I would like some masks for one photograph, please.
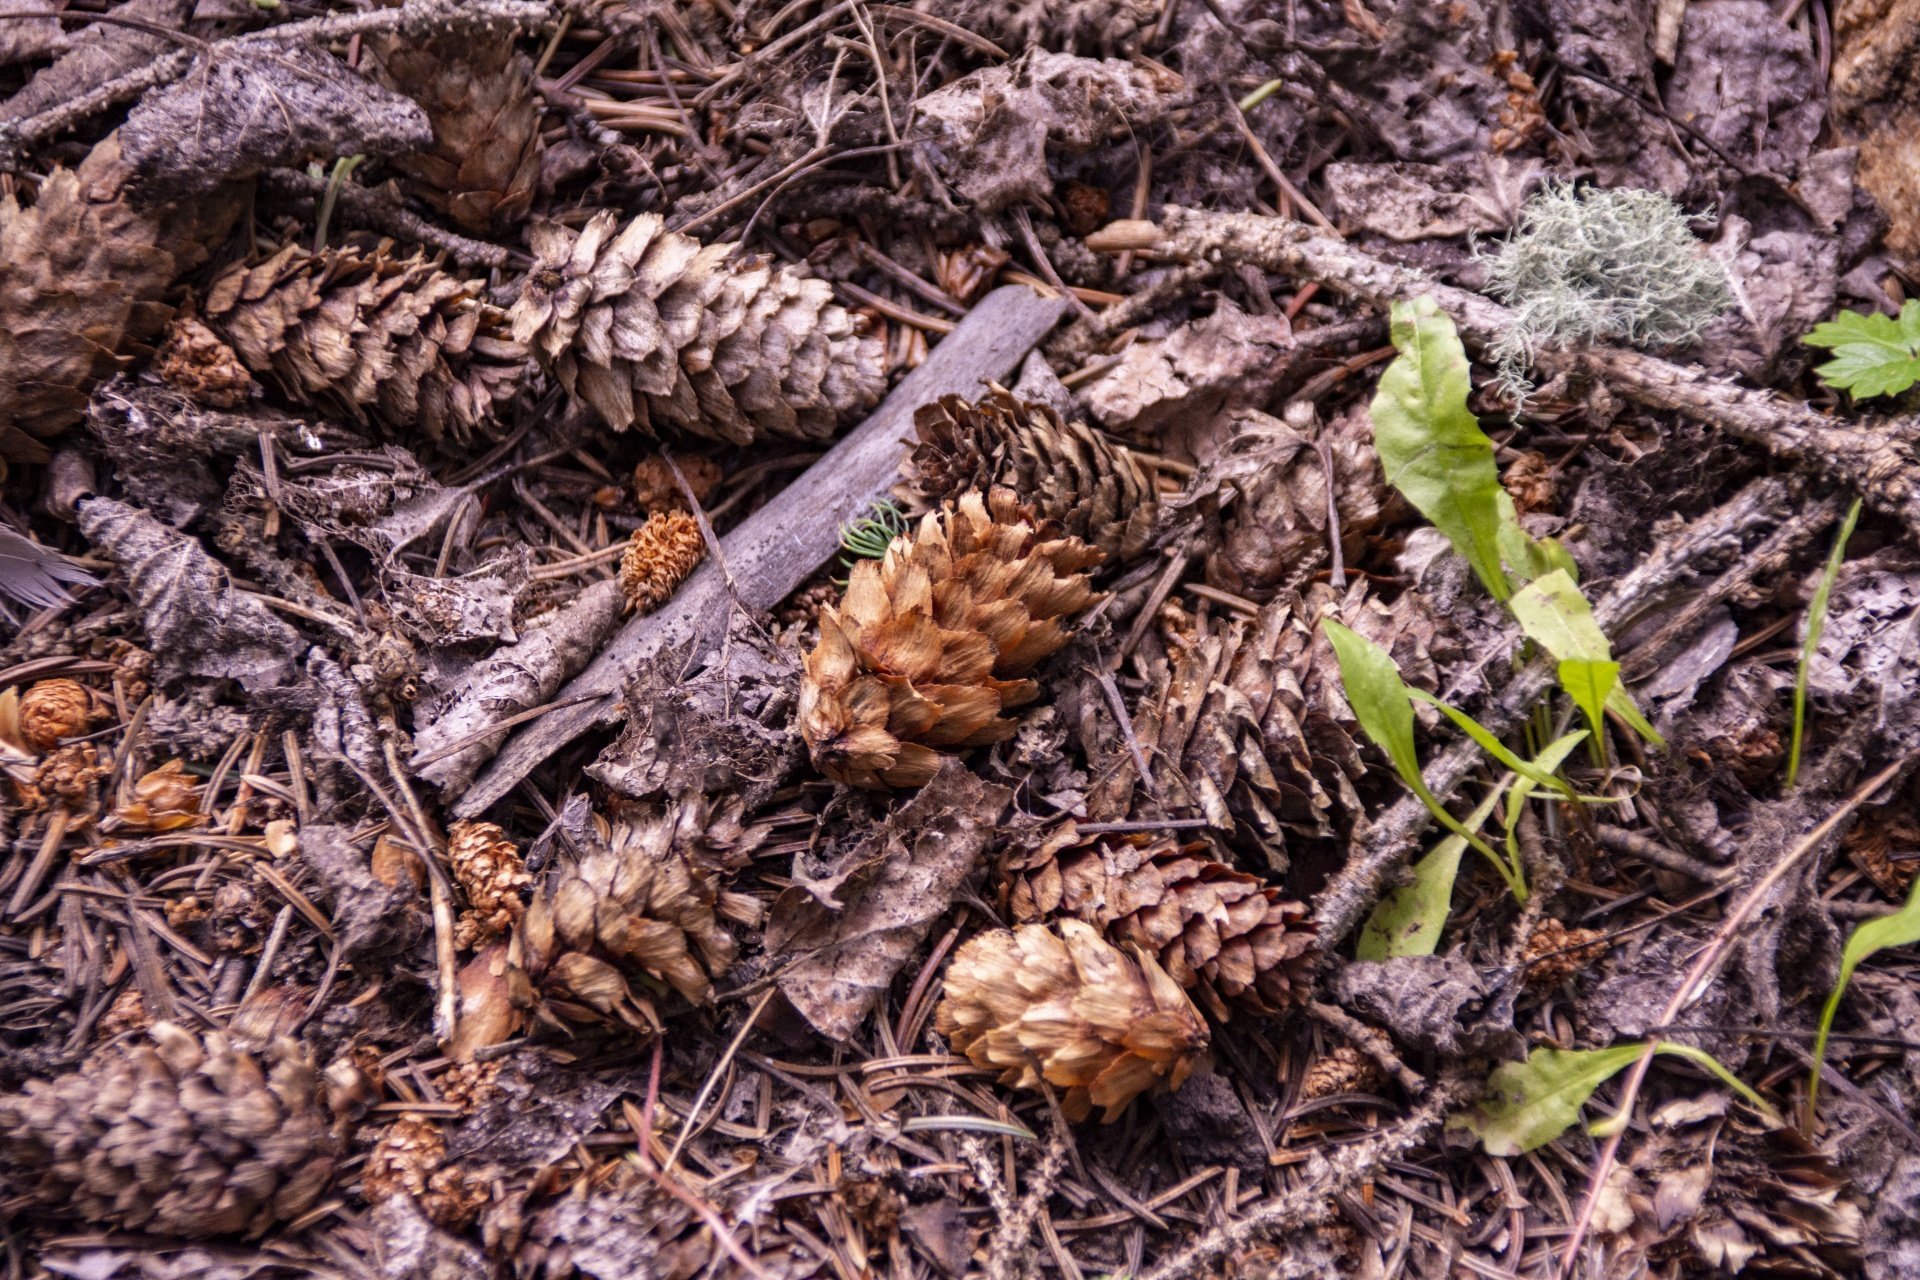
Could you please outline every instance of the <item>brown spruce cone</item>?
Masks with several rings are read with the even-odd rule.
[[[1205,1022],[1179,985],[1145,952],[1116,949],[1086,922],[1072,919],[980,934],[957,951],[946,973],[944,997],[935,1014],[935,1028],[976,1065],[999,1070],[1002,1085],[1036,1090],[1042,1080],[1064,1091],[1060,1104],[1068,1120],[1082,1120],[1097,1106],[1110,1122],[1138,1095],[1156,1087],[1177,1088],[1201,1060],[1210,1040]]]
[[[36,682],[19,696],[16,713],[20,735],[28,746],[43,753],[52,750],[64,739],[83,734],[92,722],[94,714],[94,697],[86,687],[71,679],[53,678]]]
[[[93,385],[116,370],[129,348],[157,337],[169,314],[161,299],[174,277],[196,267],[224,237],[239,209],[238,201],[222,192],[185,209],[137,207],[128,193],[135,174],[122,158],[117,133],[98,143],[75,170],[56,169],[41,182],[37,198],[29,206],[11,195],[0,201],[0,460],[46,461],[43,442],[80,421]]]
[[[1027,48],[1037,47],[1057,52],[1104,56],[1129,56],[1138,52],[1150,36],[1161,12],[1157,0],[961,0],[915,0],[914,8],[943,18],[999,43],[1007,53],[1017,58]]]
[[[291,244],[252,269],[236,263],[214,280],[202,308],[202,318],[231,344],[245,365],[295,403],[312,403],[402,432],[422,427],[432,438],[462,441],[492,428],[496,404],[514,394],[524,375],[525,351],[507,335],[503,313],[486,303],[484,282],[453,277],[421,251],[399,258],[391,241],[329,247],[316,255]]]
[[[517,49],[511,33],[484,33],[468,29],[452,29],[424,38],[393,38],[377,43],[374,52],[389,84],[424,109],[433,128],[433,144],[426,150],[396,158],[392,164],[415,183],[420,197],[467,232],[483,236],[522,220],[531,206],[544,152],[540,129],[540,111],[532,92],[533,64]]]
[[[663,605],[701,562],[707,551],[696,517],[686,509],[658,509],[634,533],[620,564],[619,586],[633,611],[647,613]]]
[[[1366,772],[1358,744],[1361,735],[1345,700],[1338,665],[1319,623],[1331,616],[1390,650],[1411,682],[1431,687],[1433,667],[1428,648],[1438,643],[1440,625],[1417,595],[1405,592],[1390,609],[1368,595],[1364,581],[1356,580],[1343,595],[1324,583],[1275,599],[1253,621],[1199,619],[1189,632],[1167,615],[1166,664],[1150,671],[1154,686],[1131,713],[1136,739],[1153,765],[1161,801],[1168,812],[1196,812],[1233,836],[1236,847],[1277,860],[1289,834],[1324,839],[1347,833],[1361,812],[1355,784]],[[1131,814],[1136,779],[1129,749],[1106,742],[1089,746],[1113,766],[1088,801],[1089,818],[1121,821]]]
[[[1331,542],[1328,484],[1330,467],[1344,562],[1358,560],[1366,538],[1390,513],[1394,497],[1385,482],[1372,442],[1370,420],[1361,412],[1350,413],[1315,431],[1309,421],[1300,422],[1300,429],[1252,409],[1233,414],[1231,438],[1212,471],[1240,491],[1227,512],[1219,547],[1206,558],[1207,581],[1214,586],[1264,602],[1279,590],[1297,587],[1329,563]]]
[[[638,1029],[657,1029],[659,1022],[650,1000],[628,986],[626,972],[643,973],[667,984],[691,1002],[704,1003],[712,997],[712,978],[725,975],[737,956],[737,943],[723,921],[752,924],[760,917],[756,899],[722,889],[723,872],[739,867],[765,834],[765,829],[743,825],[738,801],[715,805],[696,794],[664,807],[647,806],[613,820],[595,819],[602,833],[576,862],[561,867],[535,892],[515,939],[516,961],[532,985],[557,1000],[578,1002]]]
[[[908,492],[924,506],[936,507],[969,491],[1004,486],[1036,514],[1102,551],[1109,559],[1130,560],[1143,551],[1156,527],[1159,510],[1154,480],[1126,447],[1083,423],[1067,424],[1047,405],[1022,401],[997,388],[971,405],[960,396],[947,396],[916,411],[915,428],[919,441],[906,462]]]
[[[1286,900],[1277,888],[1208,855],[1205,842],[1182,845],[1166,837],[1103,838],[1077,847],[1043,851],[1014,881],[1012,907],[1016,919],[1030,921],[1066,914],[1094,923],[1117,946],[1135,946],[1156,957],[1164,970],[1218,1019],[1227,1018],[1230,1006],[1252,1013],[1271,1013],[1305,1000],[1309,991],[1314,940],[1304,904]]]
[[[449,832],[448,855],[454,877],[464,892],[469,906],[455,925],[456,944],[464,949],[482,945],[512,930],[525,913],[524,895],[532,882],[518,848],[497,824],[462,820],[454,823]]]
[[[233,1234],[256,1235],[311,1208],[327,1186],[340,1153],[318,1075],[295,1041],[279,1039],[260,1057],[237,1050],[221,1032],[198,1037],[170,1023],[156,1023],[150,1031],[153,1042],[119,1049],[57,1079],[31,1081],[21,1094],[0,1096],[0,1158],[16,1191],[96,1225],[193,1238]]]
[[[834,299],[830,284],[760,258],[729,262],[734,243],[707,245],[667,229],[657,214],[641,214],[616,233],[617,215],[602,210],[578,232],[547,222],[532,227],[532,245],[538,259],[511,314],[514,338],[528,345],[571,394],[585,401],[614,429],[677,427],[692,434],[739,445],[770,437],[817,441],[830,437],[841,423],[876,403],[887,379],[883,345]]]
[[[804,662],[798,721],[817,768],[833,779],[864,787],[907,787],[925,784],[939,764],[939,749],[963,749],[1005,740],[1017,726],[1001,712],[1034,700],[1039,688],[1027,673],[1069,639],[1068,619],[1098,599],[1084,571],[1100,562],[1101,552],[1072,537],[1051,537],[1003,488],[984,498],[972,492],[894,541],[883,558],[855,564],[841,604],[819,615],[820,640]]]

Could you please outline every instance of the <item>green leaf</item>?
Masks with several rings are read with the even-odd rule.
[[[1479,1136],[1487,1153],[1500,1157],[1526,1153],[1556,1139],[1577,1121],[1580,1110],[1600,1085],[1639,1059],[1647,1047],[1643,1041],[1595,1050],[1534,1049],[1524,1062],[1502,1064],[1488,1079],[1486,1097],[1475,1112],[1457,1114],[1449,1120],[1448,1129],[1464,1129]],[[1663,1040],[1654,1047],[1656,1053],[1680,1056],[1702,1065],[1771,1118],[1775,1114],[1762,1098],[1704,1050]],[[1593,1127],[1600,1134],[1622,1121],[1617,1115]]]
[[[1429,296],[1392,306],[1390,337],[1400,354],[1383,373],[1371,409],[1375,445],[1387,481],[1442,531],[1495,598],[1505,601],[1513,591],[1502,564],[1500,498],[1506,495],[1499,483],[1493,442],[1481,431],[1467,404],[1470,381],[1466,354],[1452,322]]]
[[[1507,603],[1526,635],[1562,663],[1573,659],[1607,664],[1613,661],[1609,642],[1594,619],[1590,605],[1570,575],[1558,569],[1527,585]],[[1664,740],[1644,717],[1624,687],[1616,681],[1604,705],[1620,716],[1642,737],[1657,747],[1664,747]]]
[[[1863,922],[1852,931],[1843,949],[1838,979],[1823,1009],[1813,1053],[1814,1063],[1808,1093],[1808,1115],[1810,1121],[1816,1106],[1826,1046],[1837,1009],[1853,974],[1860,964],[1879,951],[1920,942],[1920,880],[1917,880],[1904,906],[1890,914]]]
[[[1509,861],[1516,869],[1523,866],[1516,835],[1517,826],[1525,804],[1536,788],[1533,778],[1524,776],[1515,782],[1509,793],[1504,829],[1504,841]],[[1533,770],[1551,774],[1561,766],[1572,750],[1588,737],[1588,731],[1580,730],[1563,736],[1543,748],[1532,763]],[[1582,801],[1601,798],[1580,796],[1572,793],[1571,788],[1555,779],[1571,798]]]
[[[1578,658],[1562,659],[1558,664],[1558,678],[1561,685],[1585,716],[1597,741],[1602,733],[1605,706],[1619,682],[1620,665],[1616,662]]]
[[[1557,764],[1544,770],[1518,756],[1487,729],[1466,713],[1423,690],[1408,685],[1406,692],[1415,700],[1438,709],[1485,751],[1502,765],[1524,778],[1561,792],[1569,798],[1575,797],[1571,786],[1552,773]]]
[[[1861,398],[1899,394],[1920,381],[1920,300],[1907,300],[1897,318],[1879,314],[1843,313],[1813,329],[1803,340],[1806,345],[1829,349],[1835,358],[1815,370],[1826,384]]]
[[[1863,507],[1862,499],[1856,498],[1845,517],[1809,607],[1806,631],[1800,652],[1795,681],[1791,745],[1785,786],[1790,789],[1796,781],[1803,741],[1807,688],[1811,659],[1817,650],[1827,615],[1830,595],[1842,563],[1846,546]]]
[[[1449,914],[1451,896],[1467,841],[1456,835],[1449,835],[1412,867],[1412,882],[1394,889],[1378,904],[1363,927],[1356,942],[1357,960],[1383,960],[1398,956],[1421,956],[1433,954]],[[1465,819],[1464,826],[1477,832],[1504,792],[1498,787]]]
[[[1498,536],[1503,560],[1513,574],[1525,582],[1530,582],[1557,569],[1565,569],[1571,579],[1578,580],[1578,570],[1569,552],[1553,538],[1535,539],[1520,526],[1510,495],[1503,488],[1497,501],[1501,518]]]
[[[1387,754],[1404,783],[1418,796],[1440,824],[1479,851],[1498,868],[1518,901],[1526,901],[1525,886],[1497,853],[1450,814],[1426,786],[1420,768],[1414,734],[1414,714],[1411,694],[1389,652],[1329,617],[1322,624],[1340,666],[1344,693],[1364,734]]]

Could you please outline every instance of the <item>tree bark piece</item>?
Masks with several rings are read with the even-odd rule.
[[[1541,347],[1535,364],[1546,373],[1566,372],[1593,379],[1643,406],[1681,413],[1827,477],[1864,496],[1868,504],[1920,531],[1920,419],[1910,415],[1841,420],[1767,392],[1728,383],[1700,368],[1617,347]],[[1089,247],[1102,252],[1132,251],[1243,264],[1302,276],[1380,306],[1427,293],[1454,319],[1468,344],[1487,346],[1514,325],[1513,312],[1484,296],[1436,282],[1418,270],[1382,261],[1344,242],[1287,219],[1235,213],[1210,213],[1170,206],[1159,223],[1121,220],[1086,238]]]
[[[914,410],[945,395],[978,396],[988,382],[1007,378],[1027,351],[1049,331],[1067,309],[1064,298],[1046,298],[1023,286],[1007,286],[988,294],[864,422],[781,493],[721,540],[721,561],[704,564],[663,608],[631,621],[590,666],[557,694],[559,703],[598,695],[597,700],[557,709],[520,732],[454,808],[455,817],[478,817],[556,750],[593,727],[619,718],[619,692],[629,677],[665,649],[693,644],[692,659],[716,642],[724,630],[730,604],[728,574],[738,603],[753,611],[773,608],[837,551],[840,524],[861,515],[890,489],[911,436]]]

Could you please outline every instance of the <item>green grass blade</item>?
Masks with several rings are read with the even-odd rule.
[[[1790,789],[1796,780],[1802,752],[1807,688],[1811,660],[1818,647],[1828,610],[1830,595],[1843,561],[1845,549],[1863,508],[1863,499],[1856,498],[1845,517],[1810,605],[1805,636],[1800,652],[1795,681],[1791,743],[1785,786]]]

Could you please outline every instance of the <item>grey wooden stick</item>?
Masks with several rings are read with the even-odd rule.
[[[840,524],[865,513],[893,484],[917,408],[945,394],[977,395],[989,381],[1006,379],[1024,356],[1058,321],[1067,308],[1064,298],[1047,298],[1024,286],[1006,286],[985,297],[864,422],[784,490],[721,540],[721,552],[742,606],[758,611],[773,608],[837,552]],[[633,619],[592,663],[554,696],[557,709],[521,730],[452,809],[455,817],[474,818],[498,801],[544,760],[580,734],[618,717],[620,692],[631,675],[663,650],[693,642],[697,652],[717,642],[724,630],[731,602],[722,566],[709,559],[659,610]]]

